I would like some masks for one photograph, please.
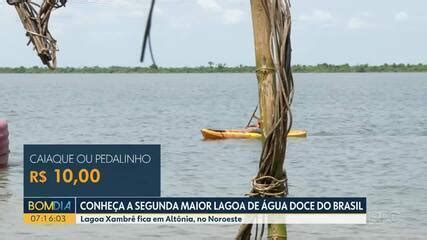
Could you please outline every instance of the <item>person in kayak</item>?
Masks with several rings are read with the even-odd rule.
[[[253,133],[261,133],[261,122],[259,117],[255,116],[254,117],[257,121],[256,120],[256,124],[254,124],[248,125],[245,129],[245,131]]]

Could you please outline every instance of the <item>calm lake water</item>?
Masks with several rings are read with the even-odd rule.
[[[187,225],[151,226],[116,225],[112,226],[25,226],[22,222],[23,143],[162,143],[162,196],[241,196],[249,191],[251,179],[257,171],[261,145],[257,140],[202,141],[199,129],[204,127],[221,128],[235,128],[244,126],[257,103],[257,89],[255,74],[82,75],[0,75],[0,117],[9,120],[11,148],[10,167],[0,171],[0,239],[92,239],[96,238],[109,239],[233,239],[239,226],[191,226]],[[427,232],[427,74],[295,74],[296,92],[294,105],[295,127],[305,129],[310,133],[307,139],[290,139],[286,163],[291,196],[366,196],[368,200],[368,225],[290,225],[287,232],[290,239],[317,239],[344,238],[373,239],[377,238],[398,239],[403,238],[424,239]]]

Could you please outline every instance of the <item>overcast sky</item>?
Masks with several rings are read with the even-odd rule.
[[[364,63],[377,64],[398,62],[403,63],[427,63],[427,0],[393,0],[292,0],[293,30],[293,64],[341,63],[360,64]],[[157,0],[152,29],[153,45],[158,65],[163,66],[189,66],[206,65],[208,61],[230,65],[254,65],[253,41],[250,14],[250,0]],[[150,0],[69,0],[67,7],[54,12],[51,22],[51,32],[58,41],[59,48],[58,61],[59,66],[73,66],[96,65],[103,66],[118,65],[133,66],[140,65],[138,61],[144,27]],[[0,66],[27,66],[40,65],[39,60],[30,47],[25,45],[27,41],[21,24],[14,9],[1,0],[0,5]],[[142,65],[150,65],[149,61]]]

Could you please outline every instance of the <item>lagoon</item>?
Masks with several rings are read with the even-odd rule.
[[[254,74],[67,74],[14,75],[4,74],[0,76],[0,117],[9,120],[11,154],[9,168],[0,171],[0,235],[5,239],[60,239],[65,237],[75,239],[157,239],[162,238],[185,239],[231,239],[238,231],[238,225],[203,225],[195,227],[183,225],[149,226],[132,225],[94,226],[81,225],[62,227],[43,226],[35,228],[22,223],[22,216],[23,144],[127,143],[162,144],[162,196],[239,197],[249,192],[251,179],[256,175],[261,147],[259,140],[203,141],[199,129],[204,128],[236,128],[245,126],[257,102],[257,82]],[[427,173],[427,73],[380,73],[355,74],[295,74],[294,127],[308,130],[307,139],[289,139],[286,162],[290,196],[311,197],[367,197],[368,225],[288,225],[288,236],[292,239],[346,238],[369,239],[385,238],[392,239],[420,239],[427,234]]]

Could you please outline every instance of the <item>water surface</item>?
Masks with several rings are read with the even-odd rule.
[[[202,141],[199,129],[204,127],[221,128],[235,128],[244,126],[257,102],[256,80],[254,74],[199,74],[89,75],[72,74],[68,75],[0,75],[0,117],[9,120],[11,151],[9,168],[0,171],[0,236],[4,239],[63,239],[119,239],[156,239],[161,238],[184,239],[232,239],[239,226],[191,226],[187,225],[149,226],[132,226],[126,225],[104,226],[26,226],[22,223],[23,144],[38,143],[133,143],[162,144],[162,196],[241,196],[249,191],[249,180],[256,174],[261,146],[257,140]],[[289,225],[288,230],[290,239],[305,239],[346,238],[369,239],[380,238],[397,239],[402,238],[423,239],[427,232],[427,173],[427,74],[295,74],[296,92],[294,105],[295,127],[306,129],[309,133],[308,139],[290,139],[286,162],[291,196],[368,196],[368,225]]]

